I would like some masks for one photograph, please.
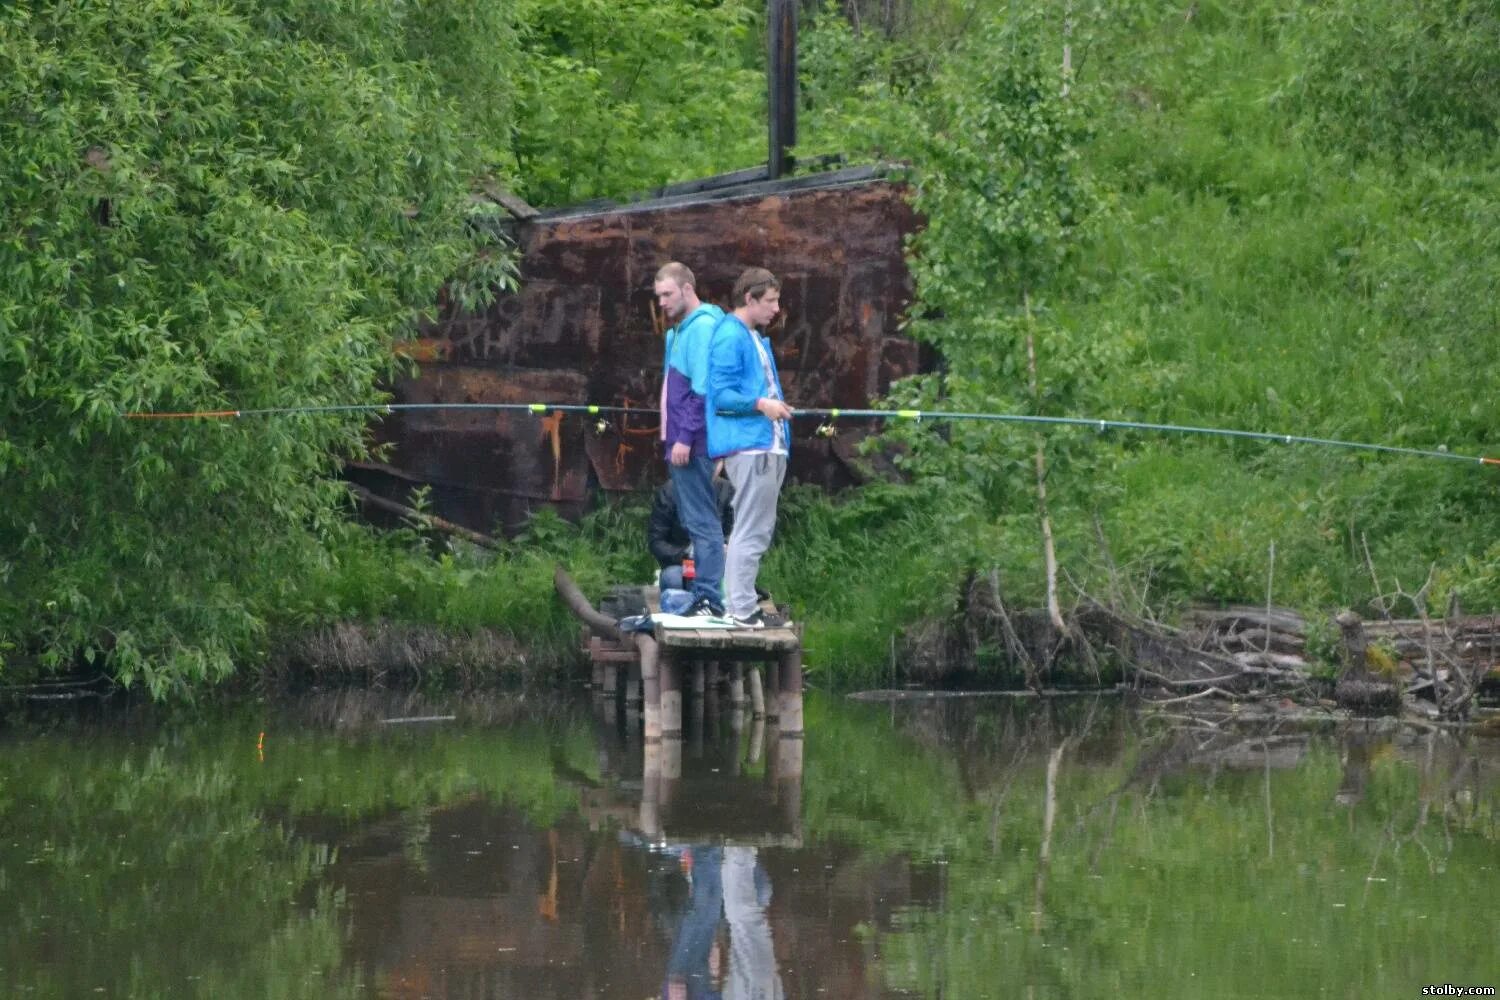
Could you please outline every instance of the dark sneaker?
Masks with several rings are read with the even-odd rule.
[[[728,619],[740,628],[748,628],[752,629],[785,627],[790,624],[789,620],[782,615],[773,613],[768,614],[758,608],[748,616],[742,618],[731,615]]]
[[[700,597],[682,613],[682,617],[694,618],[699,617],[723,617],[724,609],[707,598]]]

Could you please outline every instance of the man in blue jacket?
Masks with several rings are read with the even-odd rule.
[[[724,316],[714,328],[709,359],[707,426],[709,455],[724,459],[726,475],[734,488],[735,520],[728,543],[725,573],[728,616],[740,626],[756,628],[785,622],[767,620],[758,607],[755,584],[760,562],[772,539],[780,488],[785,476],[790,444],[791,408],[786,404],[768,339],[757,332],[778,315],[780,284],[765,268],[749,268],[738,278],[733,291],[733,312]]]
[[[712,480],[714,463],[708,456],[705,419],[710,341],[715,324],[724,314],[718,307],[701,302],[696,293],[694,275],[685,265],[671,261],[660,268],[654,280],[654,293],[661,311],[674,326],[666,332],[666,358],[661,400],[661,431],[681,521],[692,541],[696,575],[691,589],[695,600],[685,613],[689,616],[716,616],[725,613],[721,588],[725,562],[724,538]]]

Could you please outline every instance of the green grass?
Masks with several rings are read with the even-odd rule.
[[[645,507],[637,502],[608,503],[575,526],[546,511],[536,516],[526,533],[495,552],[429,535],[409,527],[383,533],[361,525],[348,525],[332,539],[318,572],[299,582],[283,626],[299,630],[337,621],[386,621],[430,625],[458,631],[485,628],[508,633],[519,639],[533,665],[577,663],[579,625],[555,595],[553,569],[561,564],[588,595],[597,598],[611,582],[648,581],[653,566],[644,546]]]

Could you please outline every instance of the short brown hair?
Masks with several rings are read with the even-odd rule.
[[[745,270],[738,278],[733,288],[732,296],[735,309],[744,304],[746,296],[759,300],[771,289],[780,289],[780,282],[768,269],[757,267],[752,267]]]
[[[679,262],[673,261],[662,265],[656,273],[654,281],[658,282],[666,280],[670,280],[680,286],[692,286],[696,288],[695,278],[692,271],[685,265]]]

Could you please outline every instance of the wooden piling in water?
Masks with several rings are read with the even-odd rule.
[[[669,650],[661,649],[658,656],[660,680],[660,703],[661,737],[665,739],[680,739],[682,735],[682,712],[681,667]]]
[[[764,681],[764,697],[765,713],[767,720],[773,722],[777,720],[779,715],[779,704],[778,693],[780,688],[779,675],[779,660],[773,660],[765,663],[763,667]]]
[[[746,701],[745,678],[745,666],[743,662],[735,661],[732,665],[730,683],[730,703],[733,708],[742,709]]]
[[[640,711],[643,703],[643,682],[642,663],[638,648],[638,656],[627,664],[627,676],[625,692],[625,699],[628,710]]]
[[[662,727],[660,709],[660,682],[658,646],[654,639],[645,635],[638,635],[636,639],[637,647],[640,654],[643,698],[644,736],[648,743],[659,741],[662,735]]]
[[[643,755],[643,777],[639,817],[638,821],[642,832],[649,838],[656,839],[661,833],[660,810],[661,762],[661,747],[659,741],[647,741]]]
[[[757,720],[765,719],[766,704],[762,683],[761,672],[757,665],[749,665],[747,672],[753,718]]]
[[[803,732],[802,655],[800,649],[782,654],[778,672],[778,718],[780,730],[783,736],[801,736]]]

